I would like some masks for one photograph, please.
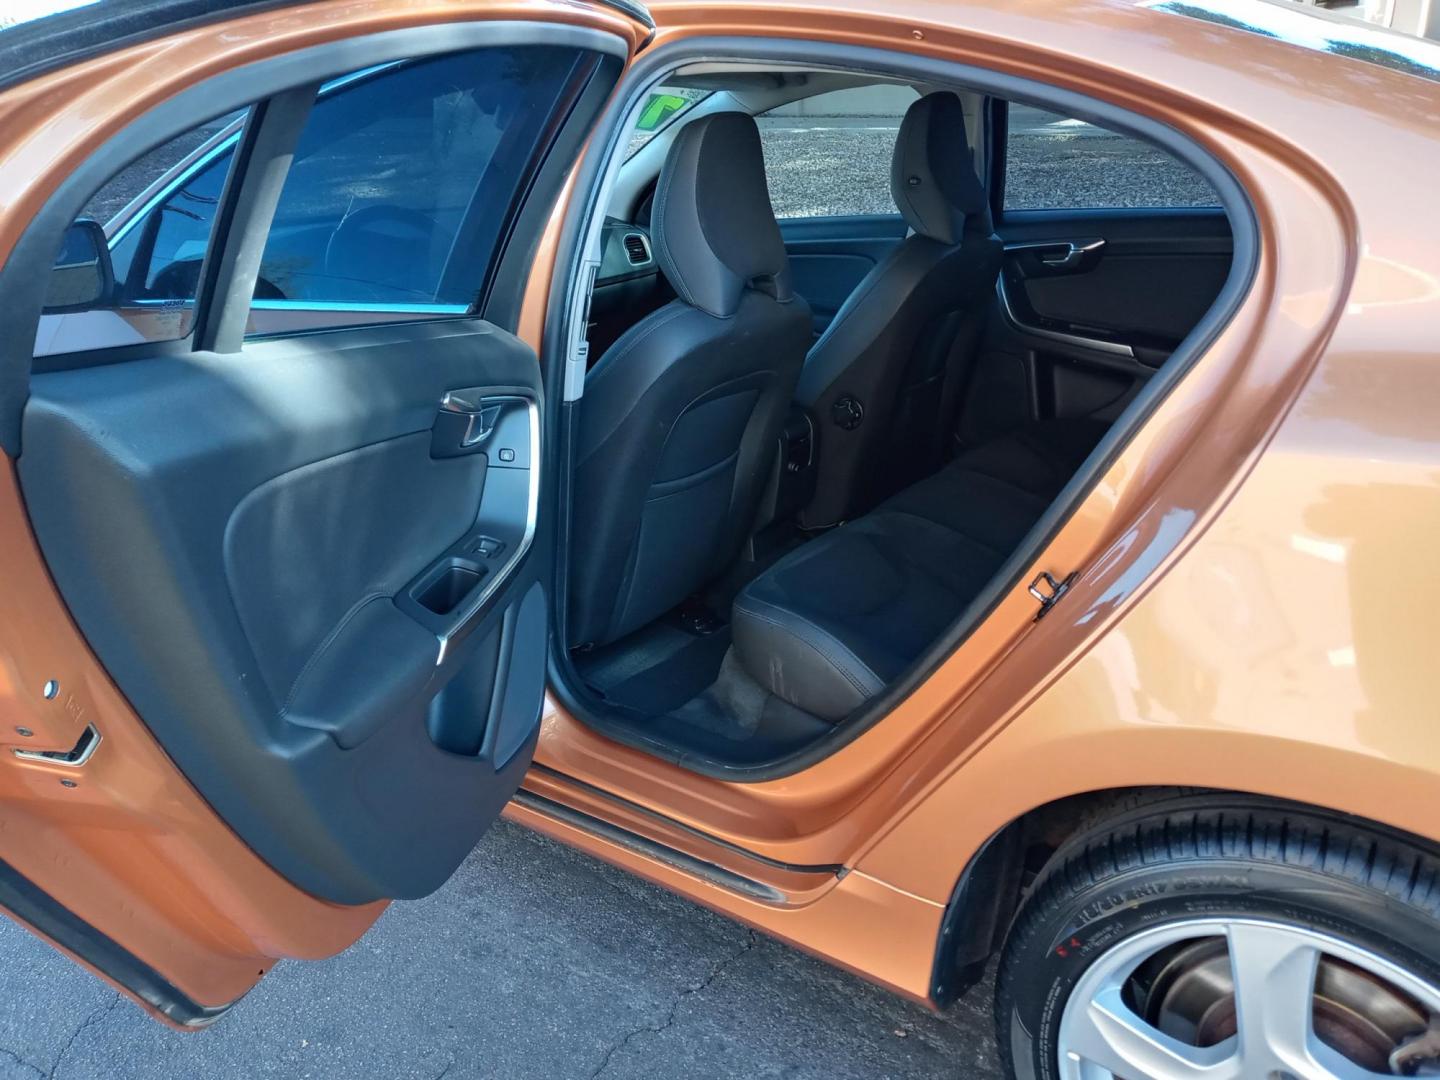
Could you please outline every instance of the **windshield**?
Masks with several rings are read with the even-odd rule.
[[[627,150],[627,159],[678,118],[710,95],[711,91],[680,87],[661,86],[650,94],[640,113]]]

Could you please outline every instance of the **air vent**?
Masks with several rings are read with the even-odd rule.
[[[652,261],[647,238],[642,233],[631,233],[625,235],[623,242],[629,261],[633,265],[642,265]]]

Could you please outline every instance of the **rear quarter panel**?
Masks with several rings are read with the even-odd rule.
[[[1246,192],[1257,250],[1245,292],[1184,377],[1121,450],[1025,574],[924,684],[860,736],[797,773],[750,784],[705,777],[608,740],[558,707],[547,719],[536,761],[748,851],[795,864],[842,863],[888,898],[889,925],[923,922],[927,944],[963,868],[990,835],[1028,810],[1068,795],[1111,787],[1184,784],[1266,793],[1344,809],[1439,839],[1440,735],[1433,734],[1423,655],[1435,640],[1437,574],[1426,557],[1436,513],[1435,336],[1440,324],[1440,225],[1429,210],[1440,165],[1440,84],[1412,75],[1123,0],[904,0],[656,1],[659,35],[649,51],[708,35],[813,40],[915,53],[1041,80],[1161,121],[1209,152]],[[825,898],[778,916],[625,857],[598,840],[566,839],[916,997],[928,991],[933,949],[892,939],[883,962],[873,954],[873,924]],[[1081,573],[1068,597],[1039,624],[1024,585],[1040,571]],[[530,295],[533,328],[547,292],[539,286]]]
[[[1349,812],[1440,842],[1440,713],[1434,672],[1440,637],[1440,568],[1433,556],[1440,511],[1440,224],[1433,210],[1432,178],[1440,167],[1440,84],[1274,41],[1234,65],[1235,86],[1217,88],[1216,103],[1251,118],[1271,136],[1241,150],[1237,174],[1253,198],[1263,249],[1253,292],[1217,345],[1112,468],[1098,490],[1127,488],[1145,463],[1140,445],[1186,428],[1189,444],[1144,508],[1036,631],[1025,651],[1043,652],[1051,633],[1079,646],[1047,672],[1039,655],[1017,665],[1012,655],[960,708],[983,710],[1004,681],[1033,674],[1036,686],[859,863],[895,886],[937,898],[954,884],[954,868],[992,832],[1028,809],[1067,795],[1112,787],[1180,784],[1267,794]],[[1200,392],[1213,358],[1249,313],[1260,316],[1234,383]],[[1297,353],[1285,372],[1271,336],[1306,326],[1317,334],[1314,354]],[[954,847],[956,862],[940,870],[935,844]],[[1208,505],[1203,491],[1228,470],[1233,474]],[[1276,68],[1269,78],[1256,64],[1268,50]],[[1220,123],[1213,130],[1225,141],[1240,129]]]

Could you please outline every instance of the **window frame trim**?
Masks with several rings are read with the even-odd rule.
[[[108,229],[114,227],[114,232],[107,232],[107,241],[112,251],[120,243],[154,211],[163,205],[180,190],[186,180],[202,171],[237,143],[254,106],[250,106],[245,113],[188,154],[102,224]],[[182,170],[172,177],[170,173],[177,169]]]
[[[240,133],[197,282],[190,351],[238,352],[242,347],[265,245],[254,241],[268,236],[296,149],[318,97],[320,84],[312,82],[268,97],[253,106]]]
[[[191,349],[232,352],[239,348],[231,332],[222,335],[223,347],[216,344],[219,329],[211,325],[202,304],[207,294],[213,298],[216,255],[223,230],[234,229],[238,179],[255,169],[254,150],[262,125],[274,135],[278,105],[287,97],[286,116],[304,118],[327,97],[381,76],[419,56],[388,60],[308,87],[302,86],[254,102],[239,116],[179,160],[106,222],[107,226],[120,222],[106,239],[110,252],[189,182],[227,152],[232,154],[214,221],[209,232],[195,297],[186,301],[194,310],[188,332],[169,342],[195,342]],[[370,322],[272,332],[245,333],[250,310],[386,312],[417,317],[405,321],[471,316],[480,303],[388,303],[255,299],[252,294],[239,337],[269,337],[357,325],[377,325]],[[294,135],[267,153],[271,159],[289,154],[293,164],[293,151],[304,131],[303,122]],[[175,301],[139,298],[115,306],[116,310],[176,305]],[[268,239],[278,201],[270,207],[263,227]],[[457,238],[475,212],[473,198],[463,217]],[[279,178],[276,196],[281,195],[289,172],[288,164]],[[262,226],[247,215],[242,231]],[[450,274],[449,255],[441,279]],[[561,112],[559,98],[550,118]],[[75,353],[51,353],[44,356],[67,356]],[[239,301],[227,297],[226,306]]]
[[[34,349],[50,269],[64,233],[94,193],[121,169],[200,124],[295,89],[393,63],[482,49],[534,45],[569,47],[596,60],[585,66],[584,84],[553,104],[551,139],[560,134],[568,146],[577,142],[569,122],[576,108],[598,96],[597,82],[612,81],[601,88],[606,96],[631,53],[627,39],[607,29],[534,19],[490,19],[456,23],[438,23],[361,35],[298,50],[235,67],[185,87],[121,128],[68,174],[50,194],[17,241],[0,272],[0,450],[16,458],[21,453],[21,424],[31,373],[105,364],[158,355],[187,355],[196,351],[194,334],[170,341],[107,345],[99,348],[35,356]],[[534,189],[541,178],[552,188],[551,143],[537,156],[536,171],[525,179],[527,194],[492,256],[492,268],[501,274],[520,257],[509,250],[516,234],[535,225]],[[483,317],[493,295],[470,309]],[[507,296],[505,316],[513,316]],[[207,256],[218,240],[213,234]]]

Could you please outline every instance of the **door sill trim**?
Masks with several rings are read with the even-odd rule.
[[[773,887],[689,854],[522,788],[513,797],[512,802],[526,809],[613,843],[633,853],[659,862],[720,888],[766,904],[778,906],[787,902],[785,894]]]
[[[773,869],[800,874],[830,875],[841,878],[848,871],[842,863],[811,864],[791,863],[763,855],[716,836],[612,792],[537,761],[532,761],[530,771],[543,774],[560,784],[571,786],[633,812],[640,814],[668,828],[677,829],[706,843],[715,845],[742,857]]]

